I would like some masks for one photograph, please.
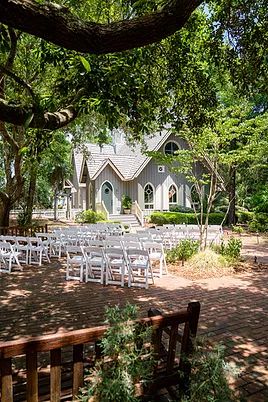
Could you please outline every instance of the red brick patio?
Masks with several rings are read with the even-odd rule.
[[[232,277],[192,281],[181,278],[169,276],[156,280],[156,284],[147,290],[122,288],[111,286],[106,287],[96,284],[81,284],[77,282],[66,282],[64,278],[64,270],[62,264],[56,261],[49,266],[25,268],[23,272],[16,271],[10,275],[0,273],[0,340],[7,340],[14,339],[24,336],[30,336],[82,328],[97,325],[103,322],[104,306],[116,304],[124,305],[128,301],[140,306],[140,315],[146,315],[148,309],[152,306],[160,308],[165,312],[177,310],[185,307],[190,300],[199,300],[201,304],[201,315],[199,329],[199,334],[210,334],[216,340],[221,340],[225,344],[228,360],[237,364],[241,369],[241,373],[236,381],[235,386],[241,389],[247,401],[268,401],[268,354],[267,350],[268,318],[268,303],[267,296],[268,274],[267,269],[250,273],[245,273]]]

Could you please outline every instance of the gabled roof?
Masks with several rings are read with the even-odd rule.
[[[81,181],[82,169],[85,162],[86,164],[90,178],[94,181],[107,165],[111,166],[111,167],[121,179],[127,181],[132,180],[139,175],[144,168],[149,162],[152,159],[143,152],[142,144],[130,145],[124,141],[113,145],[104,145],[101,147],[96,144],[87,144],[87,151],[89,155],[86,159],[83,154],[78,152],[74,152],[74,157],[78,181],[79,183]],[[152,136],[146,138],[145,141],[147,151],[158,151],[171,134],[171,131],[165,130],[164,131],[156,133]]]

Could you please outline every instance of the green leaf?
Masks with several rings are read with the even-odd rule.
[[[86,71],[89,72],[91,71],[91,67],[88,61],[82,56],[80,56],[80,60],[82,63]]]
[[[28,128],[34,116],[34,113],[30,113],[27,118],[24,124],[24,128]]]
[[[21,155],[25,155],[28,151],[28,147],[26,146],[22,147],[19,151],[19,152]]]

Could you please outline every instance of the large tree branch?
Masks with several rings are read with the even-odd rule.
[[[156,42],[174,33],[183,27],[193,12],[204,0],[170,0],[161,10],[134,19],[115,22],[106,25],[82,20],[71,14],[67,8],[48,2],[40,4],[32,0],[0,0],[0,22],[12,27],[36,36],[65,48],[85,53],[89,52],[97,54],[102,54],[122,51],[147,45],[151,43]]]
[[[4,99],[0,99],[0,120],[16,125],[21,126],[27,125],[32,128],[41,128],[47,130],[55,130],[63,127],[67,125],[71,122],[77,117],[78,111],[74,105],[71,105],[65,108],[55,112],[50,112],[40,113],[36,112],[33,107],[25,107],[8,104]]]

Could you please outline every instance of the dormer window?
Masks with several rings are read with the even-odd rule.
[[[167,155],[174,155],[177,150],[178,152],[179,148],[179,147],[177,143],[172,141],[168,141],[170,142],[167,142],[164,148],[164,153]]]

